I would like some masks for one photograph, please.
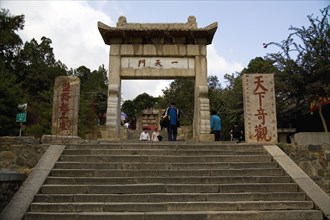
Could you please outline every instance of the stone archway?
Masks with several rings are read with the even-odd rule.
[[[195,93],[194,108],[193,131],[193,140],[200,141],[210,140],[210,111],[208,95],[207,72],[207,53],[206,46],[212,43],[213,37],[217,29],[217,21],[204,28],[198,28],[195,16],[188,17],[187,23],[127,23],[126,18],[122,16],[118,18],[117,27],[110,27],[98,21],[98,28],[106,45],[110,45],[109,66],[109,77],[108,98],[106,126],[107,126],[107,139],[114,140],[120,140],[120,109],[121,79],[167,79],[190,78],[195,79]]]

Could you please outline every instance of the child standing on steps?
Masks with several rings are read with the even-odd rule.
[[[159,141],[158,136],[159,136],[159,132],[157,128],[155,128],[152,134],[151,139],[153,141]]]
[[[148,131],[148,129],[146,128],[144,128],[143,131],[140,136],[140,140],[143,141],[150,141],[150,137]]]

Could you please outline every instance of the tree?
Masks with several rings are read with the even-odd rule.
[[[159,97],[153,97],[146,93],[142,93],[136,97],[132,100],[125,100],[121,106],[121,111],[127,114],[127,120],[131,122],[130,123],[132,129],[135,129],[135,124],[138,113],[139,114],[145,109],[155,108],[159,108],[159,103],[162,99]]]
[[[24,47],[19,52],[17,56],[16,68],[15,72],[17,77],[17,81],[21,83],[22,91],[20,95],[22,103],[28,103],[27,114],[27,126],[25,130],[26,134],[39,137],[46,133],[50,133],[52,118],[53,87],[57,76],[63,75],[67,75],[66,66],[59,61],[56,61],[51,44],[53,42],[48,38],[42,36],[40,44],[37,40],[33,39],[29,42],[25,42]]]
[[[138,95],[133,101],[135,105],[136,110],[137,112],[141,112],[142,110],[155,107],[156,103],[157,103],[157,99],[155,97],[151,96],[150,95],[146,93],[141,93],[143,94]]]
[[[279,72],[277,68],[274,65],[274,61],[269,59],[265,59],[261,57],[256,57],[250,61],[247,67],[248,68],[244,68],[241,73],[243,74],[260,73],[272,73],[274,74]]]
[[[19,53],[19,63],[17,64],[17,68],[18,80],[22,82],[22,86],[25,93],[31,96],[38,96],[41,92],[52,90],[56,77],[60,75],[66,75],[67,73],[66,68],[60,61],[56,62],[52,47],[51,46],[52,41],[46,37],[42,37],[40,45],[34,38],[29,42],[25,42],[23,49]]]
[[[22,40],[16,32],[20,30],[23,30],[24,26],[24,15],[12,16],[9,12],[9,10],[4,9],[0,9],[0,57],[1,61],[5,63],[6,67],[5,68],[11,71],[13,70],[13,62],[15,61],[17,54],[20,49],[22,44]]]
[[[227,74],[224,77],[226,81],[226,87],[222,88],[216,76],[211,76],[208,78],[209,90],[209,94],[210,106],[211,110],[216,110],[221,119],[222,131],[221,130],[223,140],[229,140],[229,133],[235,123],[241,126],[245,125],[244,124],[243,97],[242,82],[241,77],[241,73],[235,72],[237,73]]]
[[[0,75],[1,79],[0,86],[0,135],[10,135],[17,133],[18,125],[15,121],[15,117],[18,112],[18,104],[27,103],[27,121],[24,135],[32,135],[39,137],[50,132],[52,119],[52,110],[53,88],[56,77],[62,75],[77,75],[81,80],[80,117],[79,122],[83,126],[79,126],[79,131],[83,138],[96,123],[97,115],[104,115],[106,110],[107,98],[107,71],[102,64],[99,69],[92,72],[86,67],[82,66],[75,70],[68,71],[66,65],[61,62],[56,60],[53,51],[51,38],[42,37],[40,43],[34,39],[24,44],[16,32],[24,28],[24,15],[16,16],[11,16],[8,10],[1,9],[0,14]]]
[[[210,103],[210,108],[211,110],[215,110],[218,112],[220,108],[223,104],[223,100],[221,98],[221,93],[222,89],[221,85],[217,76],[212,75],[208,77],[208,95]]]
[[[223,106],[219,109],[221,109],[222,122],[223,126],[223,135],[229,139],[229,133],[232,128],[234,124],[236,124],[242,127],[244,126],[244,115],[243,100],[242,77],[241,73],[235,72],[237,73],[227,74],[224,77],[227,82],[228,86],[224,88],[221,95],[221,99],[223,100]]]
[[[181,113],[181,124],[184,125],[192,125],[194,116],[194,82],[196,82],[192,79],[177,79],[170,83],[169,88],[162,90],[164,95],[163,98],[163,102],[161,103],[161,107],[164,108],[168,107],[171,102],[175,102],[177,107],[180,109]]]
[[[79,77],[81,85],[80,90],[79,120],[79,136],[85,137],[92,134],[96,135],[96,126],[98,123],[104,124],[103,117],[105,114],[107,106],[107,71],[104,67],[104,65],[100,65],[98,69],[91,72],[91,70],[85,66],[81,66],[76,69],[71,71],[72,75]]]
[[[318,97],[329,96],[330,92],[330,43],[329,12],[330,6],[327,6],[325,9],[321,10],[322,16],[321,18],[315,18],[311,15],[307,17],[310,23],[309,27],[303,27],[299,28],[290,26],[289,30],[293,31],[288,37],[288,38],[280,43],[272,42],[268,44],[278,46],[281,50],[281,52],[270,54],[268,54],[268,58],[272,60],[277,68],[281,71],[276,74],[276,79],[279,84],[278,98],[286,103],[288,109],[292,114],[301,115],[309,111],[310,100]],[[325,130],[327,130],[327,125],[324,121],[323,125]],[[320,114],[321,119],[324,117]]]
[[[127,100],[125,101],[124,101],[121,107],[121,110],[126,113],[126,114],[128,118],[128,120],[132,120],[136,119],[136,116],[138,112],[137,111],[135,103],[133,100]]]
[[[17,54],[22,44],[22,40],[21,39],[16,32],[23,29],[24,25],[24,15],[14,16],[11,15],[8,10],[2,9],[0,11],[0,80],[0,126],[0,135],[18,135],[18,124],[15,120],[15,117],[18,112],[19,96],[21,90],[20,86],[17,82],[15,74],[15,62],[17,59]]]
[[[4,67],[4,66],[3,62],[0,66],[0,78],[3,80],[0,80],[0,132],[0,136],[7,135],[17,135],[18,133],[17,123],[15,121],[16,114],[18,113],[18,96],[17,96],[19,88],[15,83],[15,77],[11,74],[8,73]]]

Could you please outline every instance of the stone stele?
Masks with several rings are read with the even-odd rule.
[[[277,127],[276,110],[275,97],[274,82],[274,78],[273,74],[244,74],[242,79],[243,87],[244,118],[245,134],[245,141],[248,143],[259,143],[272,144],[277,143]]]
[[[54,92],[53,102],[52,125],[52,135],[69,136],[77,136],[78,130],[77,126],[78,124],[79,100],[80,94],[80,79],[75,76],[59,76],[55,79]]]

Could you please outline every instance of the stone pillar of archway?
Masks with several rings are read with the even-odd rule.
[[[120,66],[121,60],[120,62],[121,57],[119,52],[120,50],[120,45],[112,45],[110,50],[109,63],[109,74],[108,97],[107,108],[106,119],[107,133],[106,138],[112,140],[116,141],[120,139],[120,115],[121,91]]]
[[[195,140],[200,141],[210,141],[214,137],[210,133],[210,108],[208,94],[207,71],[206,47],[207,45],[199,45],[199,55],[195,57],[195,87],[194,92],[195,90],[194,98],[195,96],[194,105],[194,122],[193,136]]]
[[[107,45],[111,45],[109,61],[109,81],[107,115],[106,123],[107,129],[106,138],[115,141],[120,139],[120,117],[121,79],[164,79],[195,78],[195,84],[194,117],[193,122],[193,139],[197,141],[204,141],[211,140],[210,129],[210,112],[208,95],[207,70],[206,45],[211,44],[212,40],[217,28],[216,22],[204,28],[198,28],[195,16],[189,16],[187,23],[153,23],[149,24],[133,23],[127,23],[126,18],[122,16],[118,18],[117,27],[113,28],[98,21],[98,27],[104,41]]]

